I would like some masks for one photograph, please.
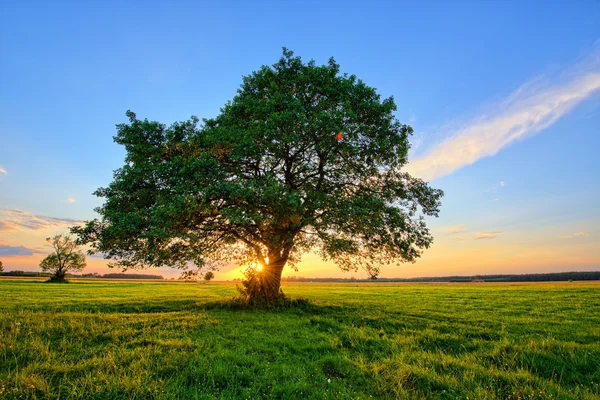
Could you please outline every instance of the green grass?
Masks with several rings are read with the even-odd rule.
[[[523,284],[288,284],[283,287],[287,295],[310,299],[289,308],[274,310],[237,310],[222,301],[236,293],[234,285],[223,283],[198,284],[170,283],[86,282],[59,284],[0,279],[0,398],[121,399],[269,398],[296,399],[308,398],[539,399],[600,398],[600,283]]]

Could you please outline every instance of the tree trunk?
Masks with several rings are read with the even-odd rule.
[[[63,282],[65,281],[66,271],[64,271],[61,269],[59,269],[56,273],[54,277],[54,281],[59,282]]]
[[[287,256],[282,256],[280,252],[276,251],[269,251],[268,263],[264,264],[262,270],[258,271],[254,270],[249,271],[246,276],[247,279],[243,281],[244,288],[242,292],[250,303],[269,303],[275,301],[280,298],[281,294],[280,289],[282,272],[287,260]]]
[[[263,271],[261,272],[265,297],[268,302],[278,299],[280,295],[280,289],[282,272],[286,261],[280,258],[275,260],[269,259],[269,264],[263,268]]]

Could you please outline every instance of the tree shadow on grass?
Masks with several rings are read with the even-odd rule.
[[[320,304],[309,299],[301,297],[284,297],[276,301],[269,303],[250,304],[242,298],[236,296],[217,300],[200,303],[202,309],[208,311],[229,311],[242,313],[249,312],[290,313],[302,315],[327,316],[336,317],[339,319],[345,319],[350,315],[355,315],[357,309],[350,305],[339,305]]]
[[[131,314],[137,314],[160,313],[202,311],[204,304],[193,299],[171,300],[165,300],[159,299],[150,302],[137,300],[133,301],[131,300],[121,301],[117,299],[111,299],[109,300],[93,300],[93,302],[82,301],[52,302],[47,301],[33,305],[22,306],[18,309],[36,311],[63,312],[76,312],[87,313],[110,314],[114,313]]]
[[[125,302],[113,302],[100,304],[96,307],[91,305],[86,305],[89,310],[102,313],[123,313],[127,314],[132,313],[142,314],[149,313],[166,313],[179,312],[202,311],[202,303],[192,299],[182,299],[180,300],[158,300],[150,302],[131,301]],[[84,312],[86,307],[81,307]]]
[[[239,296],[235,296],[219,300],[207,302],[203,304],[203,308],[207,310],[220,310],[237,311],[260,310],[273,311],[294,310],[311,311],[315,306],[310,300],[303,298],[291,298],[283,296],[279,299],[271,302],[251,303]]]
[[[134,298],[122,296],[98,298],[88,298],[79,296],[73,298],[47,297],[40,301],[33,303],[20,304],[15,308],[22,310],[49,312],[74,312],[108,314],[114,313],[135,314],[184,312],[201,312],[212,311],[230,312],[243,314],[250,312],[287,313],[309,315],[316,315],[343,316],[354,309],[350,306],[343,306],[321,305],[305,298],[295,298],[285,297],[278,301],[267,304],[250,304],[238,297],[225,297],[214,299],[187,297],[178,299],[167,296],[160,296],[152,298]],[[27,282],[43,284],[47,282]]]

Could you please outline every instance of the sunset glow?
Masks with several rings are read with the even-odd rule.
[[[246,3],[233,11],[219,4],[190,6],[191,10],[149,11],[140,27],[130,22],[139,10],[126,2],[107,8],[89,6],[74,17],[73,10],[38,2],[35,8],[15,1],[0,11],[0,36],[14,39],[2,41],[1,75],[5,77],[0,94],[0,260],[6,270],[39,271],[39,262],[49,253],[44,240],[99,216],[94,210],[105,201],[92,193],[112,181],[113,171],[124,166],[124,149],[113,142],[116,124],[126,122],[125,111],[134,110],[141,117],[170,124],[196,115],[201,119],[216,116],[242,82],[241,77],[276,61],[284,45],[308,61],[313,57],[320,66],[333,56],[341,67],[340,73],[355,74],[383,98],[394,96],[397,120],[414,128],[408,162],[401,170],[444,190],[439,218],[425,218],[435,240],[415,263],[381,267],[381,277],[407,277],[600,270],[600,164],[596,161],[600,140],[600,53],[597,4],[568,7],[559,3],[530,7],[513,3],[493,12],[466,4],[436,4],[435,10],[424,10],[414,5],[392,3],[368,9],[329,7],[316,16],[293,6],[283,14],[271,9],[256,28],[244,22],[256,10]],[[296,271],[286,265],[282,276],[366,278],[364,270],[343,272],[332,261],[323,261],[314,250],[302,256]],[[335,125],[319,136],[338,148],[350,142],[351,128]],[[215,273],[216,281],[241,278],[246,265],[230,264]],[[99,255],[87,258],[86,272],[110,273],[107,262]],[[145,271],[171,278],[179,276],[180,271],[165,267]],[[316,29],[334,18],[347,21],[330,31]],[[200,14],[206,15],[202,33],[189,31]],[[400,32],[395,19],[397,15],[407,16]],[[304,15],[293,23],[280,15]],[[289,215],[286,223],[298,223],[300,215]],[[153,29],[158,24],[167,24],[162,30]],[[294,99],[302,94],[293,88]],[[314,17],[314,24],[301,22]]]

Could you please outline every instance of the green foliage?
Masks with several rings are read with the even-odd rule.
[[[51,281],[60,282],[64,282],[67,273],[74,271],[81,271],[86,267],[85,256],[81,251],[77,249],[77,244],[73,241],[69,235],[56,235],[46,239],[48,246],[52,248],[53,252],[43,259],[40,264],[40,267],[43,272],[52,273]]]
[[[442,193],[404,172],[412,128],[397,121],[393,114],[396,108],[393,98],[383,99],[371,88],[353,75],[341,74],[339,65],[332,59],[325,65],[305,64],[285,48],[281,59],[271,67],[265,66],[245,78],[236,96],[224,106],[216,118],[203,120],[202,126],[197,118],[167,126],[158,122],[140,120],[128,110],[129,124],[118,124],[115,142],[124,146],[127,153],[124,166],[114,172],[114,181],[106,188],[99,188],[95,194],[106,199],[104,205],[96,210],[103,217],[73,229],[82,244],[90,244],[93,252],[101,252],[124,268],[170,266],[185,269],[205,266],[209,260],[216,263],[231,261],[260,264],[267,273],[260,292],[277,298],[282,270],[286,264],[297,262],[303,253],[313,249],[345,270],[364,269],[371,276],[377,276],[381,265],[415,260],[434,240],[424,222],[424,215],[438,216]]]
[[[599,283],[521,284],[321,284],[285,284],[285,292],[292,299],[274,308],[248,308],[243,302],[224,302],[223,297],[235,295],[235,284],[187,285],[180,283],[76,282],[60,287],[24,280],[0,280],[4,301],[0,302],[0,398],[89,399],[244,399],[305,399],[361,398],[399,399],[592,399],[600,397],[600,305],[598,301]],[[309,301],[294,299],[301,295]]]
[[[208,282],[213,279],[214,279],[214,273],[211,271],[209,271],[205,273],[204,278],[205,281]]]

